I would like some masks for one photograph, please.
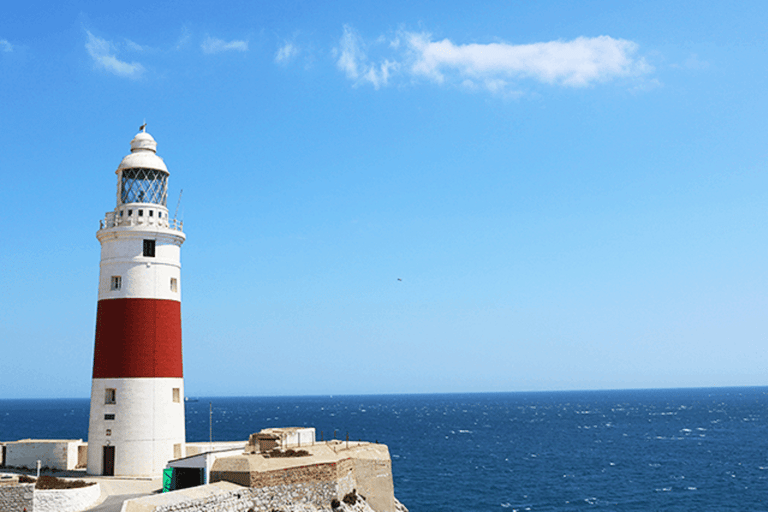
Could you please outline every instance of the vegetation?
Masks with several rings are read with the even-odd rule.
[[[36,479],[26,475],[19,475],[19,483],[35,483],[35,489],[43,490],[64,489],[71,489],[87,487],[96,484],[93,482],[86,482],[82,480],[67,480],[47,475],[43,475]]]
[[[297,457],[310,456],[309,452],[305,450],[296,450],[290,449],[283,451],[276,448],[265,454],[265,456],[270,457],[276,458]]]
[[[348,493],[343,497],[342,501],[347,504],[350,505],[354,505],[357,501],[358,497],[354,488],[350,493]]]

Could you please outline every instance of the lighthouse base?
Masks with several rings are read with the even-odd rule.
[[[94,475],[121,476],[159,476],[169,460],[185,456],[185,426],[183,378],[111,378],[106,379],[93,379],[92,383],[88,445],[88,456],[87,473]]]

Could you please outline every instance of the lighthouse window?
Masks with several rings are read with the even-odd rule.
[[[105,391],[105,404],[115,404],[116,402],[116,389],[114,388],[106,388]]]
[[[115,418],[115,414],[105,414],[104,417],[105,420],[114,420]]]
[[[172,392],[173,402],[176,403],[180,403],[180,388],[173,388]]]
[[[127,214],[128,216],[132,216],[132,209],[128,209]]]
[[[122,217],[123,215],[123,210],[120,210],[119,212],[119,216]]]
[[[168,175],[166,171],[154,169],[140,168],[132,168],[130,169],[125,169],[121,172],[120,195],[120,202],[124,204],[133,203],[153,203],[165,206],[167,199],[167,181]]]
[[[155,257],[155,240],[144,240],[143,243],[143,255],[146,257]]]
[[[121,276],[111,276],[111,290],[120,290],[121,288]]]
[[[178,286],[177,279],[175,278],[171,278],[170,281],[170,288],[172,292],[177,292],[178,290]]]
[[[138,210],[138,215],[141,216],[143,216],[143,210],[141,209]]]
[[[150,210],[149,212],[149,216],[152,217],[153,217],[153,215],[154,211]]]

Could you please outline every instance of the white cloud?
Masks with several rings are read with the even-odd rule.
[[[365,44],[360,36],[349,26],[344,26],[344,33],[336,50],[337,66],[356,85],[367,81],[377,89],[393,82],[395,75],[410,80],[426,79],[438,84],[451,85],[469,90],[484,89],[495,94],[520,95],[520,83],[526,80],[564,87],[583,87],[623,77],[638,77],[654,70],[638,53],[638,45],[631,41],[604,36],[594,37],[580,37],[570,41],[555,41],[516,45],[502,42],[483,44],[457,44],[447,39],[433,42],[431,34],[400,31],[394,37],[387,40],[381,37],[374,41],[377,50],[383,48],[390,54],[374,60],[368,58]]]
[[[462,77],[472,77],[484,79],[496,83],[501,77],[518,78],[531,78],[540,82],[575,87],[585,86],[617,77],[643,74],[652,70],[642,58],[634,58],[638,46],[635,42],[603,36],[591,38],[580,37],[571,41],[557,41],[520,45],[501,43],[457,45],[447,39],[437,42],[431,41],[429,34],[408,33],[407,37],[409,49],[413,58],[410,68],[412,75],[426,77],[438,83],[444,83],[448,74],[455,73]]]
[[[281,48],[279,48],[275,56],[275,62],[281,64],[286,64],[298,55],[299,49],[296,45],[290,42],[286,42]]]
[[[97,65],[119,76],[131,78],[137,78],[144,72],[144,68],[139,62],[128,63],[120,60],[114,55],[115,51],[113,45],[108,41],[94,36],[90,31],[86,31],[88,36],[88,40],[85,46],[89,54]]]
[[[356,83],[369,82],[377,89],[387,85],[391,74],[399,68],[400,64],[396,61],[384,60],[379,64],[371,63],[368,58],[363,48],[364,44],[359,35],[350,27],[346,25],[336,53],[338,56],[337,67],[345,73],[347,77]]]
[[[140,52],[150,51],[152,49],[151,48],[147,46],[143,46],[131,40],[127,39],[126,40],[126,45],[129,49],[133,51]]]
[[[234,40],[229,42],[208,36],[201,45],[203,52],[207,54],[217,53],[225,51],[239,51],[244,52],[248,50],[248,42],[241,40]]]
[[[13,51],[13,47],[10,42],[5,39],[0,39],[0,51],[5,52],[11,52]]]

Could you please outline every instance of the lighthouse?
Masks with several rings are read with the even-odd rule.
[[[168,169],[156,152],[157,143],[144,127],[130,142],[131,151],[118,165],[116,208],[104,216],[96,235],[101,245],[100,273],[90,409],[87,470],[89,474],[123,476],[158,476],[169,460],[184,456],[185,426],[181,334],[181,302],[180,249],[185,239],[181,223],[169,218],[167,205]]]

